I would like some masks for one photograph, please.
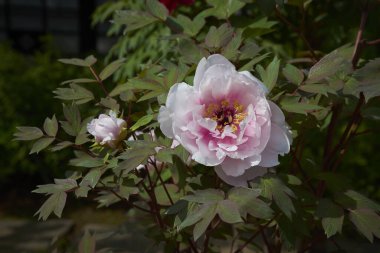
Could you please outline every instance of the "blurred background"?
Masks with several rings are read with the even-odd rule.
[[[0,0],[0,253],[25,252],[49,252],[50,242],[57,235],[68,234],[70,239],[61,241],[62,248],[70,248],[71,242],[88,226],[107,233],[100,234],[109,239],[108,228],[134,219],[127,217],[122,206],[116,204],[110,208],[97,210],[95,204],[88,201],[68,199],[62,220],[36,227],[34,214],[43,202],[40,195],[30,193],[37,185],[50,183],[55,178],[64,178],[70,151],[58,153],[43,152],[38,155],[27,156],[30,148],[27,143],[12,141],[15,127],[24,125],[41,126],[45,117],[61,111],[61,103],[53,97],[52,91],[65,80],[88,75],[87,70],[68,66],[57,62],[58,58],[83,57],[93,53],[102,63],[118,57],[127,57],[128,61],[122,70],[118,72],[114,79],[115,83],[123,81],[135,73],[139,65],[148,60],[155,60],[162,56],[157,53],[169,50],[169,41],[158,38],[166,31],[164,26],[152,27],[124,36],[121,29],[110,22],[114,10],[139,6],[143,5],[143,1],[71,0]],[[320,54],[327,53],[340,46],[353,42],[358,28],[360,17],[359,1],[336,0],[332,1],[326,0],[313,2],[308,10],[312,18],[306,18],[305,30],[314,48],[320,50]],[[380,163],[380,142],[377,123],[373,121],[365,124],[368,129],[373,129],[372,133],[363,135],[360,141],[354,140],[342,166],[343,173],[353,188],[375,200],[380,201],[380,171],[377,167]],[[296,34],[288,29],[271,13],[259,6],[261,1],[250,12],[240,14],[252,17],[267,17],[275,22],[275,26],[261,27],[257,37],[259,42],[285,59],[298,57],[300,42]],[[376,39],[380,36],[379,9],[370,14],[365,33],[366,38]],[[196,0],[193,7],[181,6],[179,10],[196,14],[206,7],[204,0]],[[380,56],[380,50],[378,46],[365,51],[364,55],[368,60]],[[129,252],[144,252],[138,246],[141,239],[134,237],[135,244],[129,245]],[[299,19],[297,11],[291,9],[288,14],[290,19],[296,23]],[[307,155],[311,157],[321,152],[310,147],[305,147]],[[112,242],[113,246],[124,241],[125,237],[117,237]],[[317,142],[321,141],[318,134],[309,136]],[[134,226],[132,234],[140,228]],[[379,101],[375,101],[373,105],[378,106]],[[26,245],[21,251],[19,245]],[[39,233],[45,236],[36,238]]]

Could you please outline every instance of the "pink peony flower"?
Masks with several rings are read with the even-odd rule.
[[[201,60],[197,67],[194,79],[194,87],[184,83],[175,84],[170,90],[165,106],[161,106],[158,118],[162,132],[168,137],[176,140],[187,150],[192,154],[192,159],[201,164],[208,166],[215,166],[216,173],[222,180],[231,185],[238,186],[246,186],[248,181],[267,172],[267,168],[279,165],[278,155],[283,155],[289,152],[292,138],[283,113],[279,107],[266,99],[267,89],[261,82],[247,71],[237,72],[233,64],[221,55],[215,54]]]
[[[126,130],[126,122],[122,119],[116,117],[116,113],[112,111],[108,115],[104,114],[100,114],[98,118],[93,120],[87,125],[87,129],[90,134],[94,136],[96,141],[102,145],[107,145],[113,148],[115,148],[120,141],[125,138]]]

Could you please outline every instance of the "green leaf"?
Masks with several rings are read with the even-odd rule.
[[[246,4],[238,0],[230,0],[226,1],[214,0],[207,0],[207,3],[212,6],[214,7],[205,11],[204,11],[203,15],[206,16],[214,16],[220,19],[226,19],[243,7]]]
[[[53,115],[52,119],[46,118],[43,126],[44,130],[48,136],[53,137],[55,137],[57,133],[58,129],[58,123],[56,119],[55,115]]]
[[[160,96],[160,95],[164,94],[164,91],[162,90],[158,90],[150,92],[149,92],[143,96],[139,98],[137,102],[141,102],[146,100]]]
[[[158,204],[165,206],[170,206],[171,204],[171,203],[169,199],[163,186],[164,185],[159,185],[154,189]],[[177,185],[173,184],[165,184],[167,191],[168,189],[169,194],[173,201],[174,202],[176,202],[178,199],[179,201],[179,190]]]
[[[358,94],[361,92],[364,94],[366,101],[369,101],[371,98],[380,96],[380,73],[379,75],[380,69],[380,58],[377,58],[370,61],[363,67],[359,69],[354,72],[354,77],[357,81],[356,87],[355,89],[355,93]]]
[[[375,236],[380,239],[380,219],[379,215],[374,212],[374,211],[366,209],[358,209],[356,210],[350,210],[349,218],[356,227],[360,233],[362,233],[372,244],[373,242],[373,237]]]
[[[85,233],[80,242],[79,245],[78,249],[79,253],[96,253],[96,242],[95,237],[93,237],[86,229]]]
[[[299,85],[301,84],[304,79],[304,75],[302,71],[297,68],[294,65],[288,64],[283,68],[283,74],[288,81],[294,84]]]
[[[205,24],[205,20],[203,16],[199,15],[198,15],[192,20],[186,16],[179,14],[176,18],[175,20],[181,25],[183,29],[185,34],[187,34],[192,37],[197,35],[201,29],[204,25]]]
[[[42,150],[48,147],[55,139],[56,138],[49,137],[45,137],[36,141],[33,145],[31,150],[29,154],[37,153],[37,154]]]
[[[67,59],[59,59],[58,61],[65,64],[76,65],[76,66],[89,67],[96,63],[97,59],[92,55],[91,55],[84,59],[75,58]]]
[[[212,221],[214,218],[216,214],[217,205],[215,203],[208,208],[206,213],[202,216],[202,218],[194,227],[193,231],[193,235],[194,241],[197,241],[200,237],[207,229],[209,225]]]
[[[241,219],[240,214],[238,206],[236,203],[228,199],[226,199],[218,202],[217,210],[217,214],[218,214],[221,220],[227,223],[232,224],[236,223],[243,222],[242,217]]]
[[[41,138],[44,134],[43,133],[39,128],[35,127],[20,126],[15,128],[19,131],[14,134],[14,140],[21,140],[26,141],[33,140]]]
[[[102,166],[104,165],[103,159],[91,157],[92,156],[82,156],[84,157],[80,157],[72,159],[69,161],[69,165],[79,167],[92,168]]]
[[[33,193],[46,194],[52,194],[56,193],[63,192],[70,190],[77,187],[77,182],[73,179],[67,178],[69,179],[55,179],[55,184],[38,185],[36,189],[32,191]]]
[[[84,176],[84,177],[81,182],[80,185],[91,186],[91,188],[94,188],[97,184],[102,174],[101,169],[99,168],[95,168],[91,170]]]
[[[327,93],[336,94],[336,91],[331,87],[324,84],[305,84],[307,85],[303,85],[299,86],[299,89],[310,93],[321,94],[327,96]]]
[[[193,225],[199,221],[211,211],[209,210],[215,209],[216,205],[210,204],[204,204],[203,206],[197,207],[191,209],[186,217],[183,221],[178,227],[177,229],[180,230]]]
[[[298,102],[299,97],[289,98],[285,97],[287,98],[282,99],[281,102],[281,108],[286,111],[293,113],[297,113],[306,115],[308,113],[315,111],[321,110],[324,108],[316,104],[313,104],[305,102]]]
[[[276,57],[275,57],[265,70],[259,65],[257,68],[257,72],[258,71],[263,82],[266,86],[267,87],[269,92],[272,90],[276,83],[278,78],[279,68],[280,64],[280,60]]]
[[[247,70],[248,71],[252,70],[254,66],[266,58],[271,54],[267,53],[265,54],[264,54],[260,56],[254,58],[240,68],[239,71],[243,71]]]
[[[289,196],[294,197],[296,197],[295,196],[292,190],[287,187],[280,179],[272,177],[264,177],[261,179],[261,183],[260,185],[262,190],[262,194],[265,198],[272,199],[274,200],[277,205],[284,213],[290,220],[292,216],[292,213],[295,213],[295,209],[291,199]]]
[[[65,81],[61,83],[62,85],[74,83],[94,83],[98,81],[94,79],[82,78],[77,78],[79,79],[74,79]]]
[[[318,204],[316,212],[316,216],[320,218],[322,218],[322,225],[324,229],[325,233],[327,237],[328,238],[336,234],[337,233],[341,233],[342,231],[343,222],[344,218],[344,212],[343,208],[342,208],[331,201],[332,200],[326,199],[321,199]]]
[[[225,46],[232,40],[234,31],[228,24],[223,24],[218,28],[211,26],[209,31],[207,35],[206,34],[205,42],[206,46],[213,49],[223,47]]]
[[[165,21],[167,18],[169,14],[169,12],[167,8],[161,3],[157,0],[147,0],[146,2],[147,10],[154,16],[158,18],[163,21]]]
[[[143,27],[158,21],[158,19],[148,13],[139,11],[129,10],[123,10],[121,11],[119,10],[115,12],[114,22],[117,24],[122,25],[126,25],[126,29],[123,31],[126,33]]]
[[[57,151],[61,150],[70,146],[74,144],[73,143],[69,141],[65,141],[61,142],[57,144],[53,147],[50,150],[54,152]]]
[[[206,190],[199,190],[193,193],[195,194],[192,195],[188,195],[183,197],[182,199],[192,202],[199,203],[214,203],[224,199],[224,192],[220,190],[216,189],[208,189]]]
[[[41,219],[45,221],[50,215],[53,211],[58,217],[61,217],[62,212],[65,205],[66,201],[67,194],[64,192],[58,192],[53,194],[44,202],[44,203],[41,207],[36,213],[35,215],[39,214],[39,219]]]
[[[125,60],[126,59],[119,59],[115,61],[114,61],[104,68],[99,75],[99,76],[101,80],[105,80],[113,74],[124,64]]]
[[[146,115],[142,117],[135,123],[135,124],[131,126],[130,130],[133,131],[137,130],[138,128],[146,125],[150,123],[153,119],[154,118],[153,115]]]
[[[74,83],[73,83],[69,85],[72,88],[59,88],[52,92],[56,94],[56,96],[55,97],[62,100],[71,100],[75,101],[76,104],[82,104],[90,101],[94,99],[94,96],[92,92],[87,89],[80,86]]]
[[[311,68],[308,75],[307,82],[310,83],[314,83],[331,76],[335,74],[339,71],[343,71],[347,72],[351,69],[351,65],[350,60],[343,56],[341,52],[338,50],[334,50],[334,51],[325,56],[313,66]]]

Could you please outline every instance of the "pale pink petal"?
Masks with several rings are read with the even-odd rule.
[[[252,156],[245,159],[233,159],[228,157],[222,162],[221,166],[225,174],[229,176],[234,176],[236,177],[244,174],[245,171],[251,167],[259,164],[261,159],[260,155],[255,155],[257,156]]]
[[[236,177],[227,175],[224,171],[221,166],[215,166],[215,171],[220,178],[226,183],[233,186],[238,187],[240,186],[243,187],[249,186],[247,182],[257,177],[263,176],[263,175],[267,173],[267,168],[258,167],[258,166],[251,168],[247,170],[241,175]]]
[[[203,79],[205,73],[211,66],[218,65],[222,65],[226,66],[226,67],[234,70],[235,69],[234,65],[230,62],[223,56],[218,54],[215,54],[210,56],[206,59],[207,58],[202,58],[197,67],[194,78],[194,86],[196,90],[199,90],[201,84],[201,80]]]
[[[266,148],[272,151],[282,155],[289,152],[290,150],[290,141],[289,137],[284,129],[283,129],[276,124],[272,124],[270,136],[268,143]]]

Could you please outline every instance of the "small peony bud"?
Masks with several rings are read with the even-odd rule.
[[[103,114],[99,115],[98,119],[94,119],[87,125],[87,129],[90,134],[94,136],[96,141],[101,145],[107,145],[112,148],[115,148],[121,140],[123,140],[126,136],[126,122],[122,119],[116,117],[116,112],[110,111],[109,115]]]

